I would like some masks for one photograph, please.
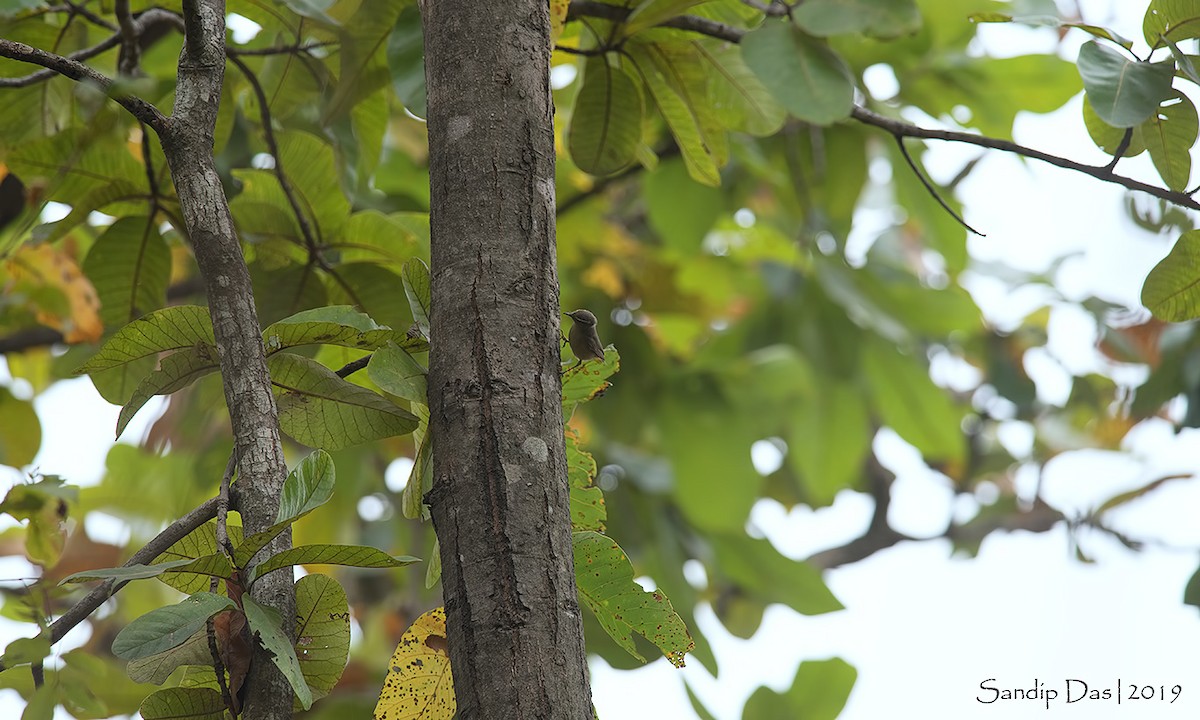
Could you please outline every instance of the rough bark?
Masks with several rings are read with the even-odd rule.
[[[267,529],[276,519],[280,494],[287,470],[281,447],[276,406],[271,389],[250,280],[227,201],[213,162],[213,136],[225,65],[225,3],[219,0],[184,0],[186,34],[180,60],[174,112],[161,138],[199,268],[205,283],[238,460],[239,507],[247,534]],[[282,720],[292,716],[292,689],[265,651],[257,648],[246,684],[248,691],[243,716],[249,720]],[[254,586],[253,598],[278,610],[283,618],[296,617],[292,581],[288,573],[269,574]],[[265,551],[272,554],[290,546],[290,533],[284,533]]]
[[[559,374],[559,327],[554,226],[553,107],[549,84],[549,18],[545,0],[481,3],[470,0],[437,0],[424,6],[430,156],[432,255],[432,306],[429,390],[434,451],[434,484],[428,498],[440,543],[451,661],[460,718],[592,718],[590,692],[572,559]]]

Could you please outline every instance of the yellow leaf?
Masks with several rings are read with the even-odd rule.
[[[451,720],[457,711],[447,644],[444,608],[440,607],[422,614],[403,635],[389,663],[389,668],[374,714],[375,720]]]
[[[66,300],[65,307],[53,307],[37,304],[35,315],[38,322],[62,332],[67,343],[97,342],[103,334],[103,325],[99,315],[99,302],[93,285],[83,274],[73,258],[46,243],[22,247],[7,263],[12,280],[19,284],[25,284],[58,290]]]
[[[564,26],[569,6],[570,0],[549,0],[549,4],[551,24],[551,46],[552,48],[561,34]]]

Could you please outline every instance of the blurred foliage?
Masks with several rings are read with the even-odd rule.
[[[848,119],[855,102],[890,118],[924,116],[1005,139],[1019,111],[1049,112],[1087,89],[1080,130],[1109,154],[1149,152],[1168,189],[1187,188],[1198,115],[1176,86],[1200,79],[1178,42],[1200,36],[1194,3],[1150,2],[1144,46],[1074,18],[1055,18],[1053,2],[980,0],[808,0],[791,18],[765,13],[740,0],[645,0],[628,7],[602,2],[554,3],[559,288],[563,307],[595,311],[602,340],[619,350],[604,361],[564,377],[573,512],[578,528],[605,529],[624,552],[606,573],[651,578],[692,634],[695,658],[714,674],[721,666],[695,622],[696,607],[707,603],[731,633],[749,638],[772,603],[813,615],[840,609],[819,571],[868,556],[903,537],[886,526],[891,475],[871,449],[881,427],[891,428],[978,509],[973,517],[946,518],[945,536],[969,554],[996,529],[1047,530],[1063,519],[1104,528],[1105,514],[1144,492],[1115,496],[1085,518],[1066,518],[1036,497],[1016,494],[1017,472],[1090,447],[1117,451],[1135,424],[1152,416],[1200,427],[1200,341],[1190,325],[1166,325],[1198,315],[1200,288],[1191,218],[1176,208],[1130,200],[1129,215],[1142,227],[1184,236],[1146,283],[1144,300],[1159,320],[1087,299],[1077,303],[1097,319],[1101,372],[1073,377],[1067,402],[1042,400],[1024,363],[1046,347],[1048,308],[1067,305],[1052,277],[971,260],[964,230],[930,195],[886,134]],[[298,379],[310,398],[360,398],[352,415],[325,405],[315,431],[297,403],[287,407],[291,437],[331,449],[338,486],[328,504],[294,525],[298,545],[365,544],[396,554],[437,554],[419,499],[429,480],[421,365],[429,328],[420,259],[429,254],[426,106],[419,13],[411,0],[264,3],[230,0],[233,63],[227,69],[214,151],[252,276],[264,335],[277,377]],[[70,494],[56,477],[37,478],[12,488],[0,508],[27,525],[2,534],[3,552],[30,557],[45,573],[39,582],[4,585],[4,616],[43,625],[81,595],[56,581],[79,570],[114,566],[166,524],[214,494],[230,450],[228,423],[209,336],[189,319],[204,299],[158,139],[93,89],[57,77],[0,89],[0,340],[14,383],[0,390],[0,463],[27,468],[41,443],[41,427],[65,419],[35,416],[32,400],[85,365],[99,394],[126,407],[120,430],[154,393],[173,393],[144,436],[112,447],[100,484]],[[365,716],[374,705],[391,656],[412,621],[441,603],[436,571],[416,567],[385,573],[340,569],[348,606],[362,633],[339,680],[304,717]],[[92,638],[51,673],[60,696],[35,695],[25,666],[0,671],[0,687],[17,689],[42,713],[58,702],[79,719],[131,713],[152,688],[129,681],[110,652],[111,640],[134,618],[179,597],[163,584],[139,583],[124,590],[110,613],[92,618]],[[859,539],[804,560],[784,556],[749,523],[756,503],[825,507],[846,491],[871,494],[879,512]],[[745,718],[837,717],[856,675],[837,659],[803,663],[785,694],[762,688],[747,702]],[[0,13],[0,36],[64,55],[97,45],[113,30],[85,14],[31,0]],[[978,53],[977,23],[1019,22],[1092,36],[1076,64],[1052,54],[997,58]],[[1011,290],[1038,287],[1045,299],[1016,329],[990,325],[960,282],[967,271],[992,277]],[[169,112],[181,35],[164,24],[141,38],[141,77],[127,87]],[[588,615],[588,648],[621,669],[659,652],[641,636],[610,636]],[[119,518],[131,531],[121,548],[87,537],[83,521],[91,512]],[[37,662],[48,647],[29,641],[8,648],[11,663]],[[895,75],[886,98],[862,82],[867,69]],[[1028,449],[1000,442],[1005,425],[1032,431]],[[957,213],[954,186],[975,169],[973,162],[938,192]],[[0,59],[0,79],[25,76],[33,66]],[[100,72],[115,75],[116,50],[88,59]],[[1148,371],[1139,385],[1116,380],[1131,365]],[[142,349],[132,340],[150,326],[158,339]],[[368,429],[356,434],[326,432],[342,421]],[[111,4],[82,3],[112,24]],[[368,372],[344,371],[375,349]],[[907,148],[919,166],[924,147],[910,139]],[[295,442],[286,449],[294,463],[308,452]],[[1181,396],[1187,413],[1166,411]]]

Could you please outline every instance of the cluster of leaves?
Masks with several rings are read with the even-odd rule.
[[[996,527],[1032,527],[1011,482],[1018,470],[1082,448],[1117,449],[1128,430],[1181,393],[1195,399],[1183,424],[1200,427],[1200,380],[1191,370],[1199,341],[1192,331],[1155,321],[1114,328],[1109,305],[1089,299],[1108,359],[1151,367],[1134,396],[1103,373],[1073,377],[1071,398],[1061,406],[1039,400],[1023,359],[1045,345],[1050,306],[1068,303],[1053,287],[1053,275],[971,263],[961,229],[913,176],[890,138],[849,119],[856,101],[888,117],[912,109],[999,137],[1009,136],[1018,111],[1050,112],[1086,88],[1085,125],[1100,146],[1128,157],[1145,147],[1170,189],[1185,185],[1196,116],[1179,90],[1195,60],[1178,49],[1200,15],[1191,2],[1150,2],[1146,40],[1157,56],[1134,57],[1117,34],[1075,21],[1045,20],[1060,30],[1093,34],[1077,65],[1052,54],[992,58],[968,51],[981,21],[1056,14],[1048,0],[807,0],[789,11],[735,0],[552,3],[561,22],[553,63],[575,68],[576,80],[556,90],[559,261],[564,306],[596,309],[602,337],[621,349],[622,381],[604,390],[618,358],[567,372],[563,381],[572,518],[589,650],[622,669],[660,652],[675,660],[687,651],[714,674],[719,662],[693,620],[703,603],[738,637],[753,635],[770,603],[811,615],[841,608],[819,575],[830,561],[797,562],[746,529],[756,503],[822,508],[847,489],[871,494],[885,513],[890,475],[876,460],[871,442],[885,425],[910,444],[966,498],[987,483],[1000,497],[944,533],[965,553]],[[411,0],[262,3],[230,0],[228,9],[260,28],[251,40],[233,43],[215,141],[217,160],[250,268],[284,432],[303,445],[329,449],[340,487],[318,514],[292,519],[300,547],[350,545],[437,548],[428,523],[383,523],[395,511],[419,519],[431,478],[422,357],[428,337],[428,297],[428,192],[419,11]],[[66,353],[34,348],[6,355],[10,372],[39,394],[82,366],[101,396],[122,407],[118,434],[152,395],[170,394],[141,447],[114,446],[99,485],[71,494],[51,478],[14,488],[3,509],[28,524],[11,552],[27,551],[46,571],[33,589],[6,588],[4,615],[35,622],[76,597],[57,581],[82,568],[120,564],[123,549],[88,539],[81,522],[66,540],[70,519],[105,511],[135,528],[130,544],[209,497],[230,451],[213,341],[174,190],[157,139],[92,88],[57,77],[0,92],[0,161],[23,186],[21,212],[0,229],[0,338],[51,330]],[[388,668],[406,666],[405,646],[444,657],[444,627],[417,618],[435,604],[438,568],[431,564],[382,576],[340,575],[365,640],[339,685],[311,715],[366,715]],[[93,619],[97,639],[46,673],[61,695],[34,690],[25,667],[0,673],[0,686],[17,688],[46,712],[59,701],[79,717],[134,711],[151,689],[128,681],[103,639],[171,600],[152,582],[126,587],[113,615]],[[111,28],[33,0],[0,19],[0,36],[63,54],[84,51],[111,36]],[[969,268],[1001,278],[1010,287],[1038,286],[1048,300],[1011,333],[987,326],[958,279]],[[832,718],[855,682],[852,669],[831,661],[802,664],[791,692],[755,694],[746,717],[791,715],[820,682]],[[0,462],[20,468],[33,460],[42,439],[29,393],[0,387]],[[180,37],[169,29],[141,48],[142,77],[126,86],[162,108],[170,107]],[[1188,232],[1147,285],[1165,289],[1146,304],[1170,320],[1190,299],[1192,234]],[[275,627],[233,600],[227,591],[172,612],[189,618],[243,615],[264,641]],[[214,694],[209,660],[179,632],[162,651]],[[210,525],[163,565],[222,554]],[[932,362],[969,367],[975,379],[947,389],[929,377]],[[889,67],[897,83],[889,97],[873,97],[861,77],[879,65]],[[1028,453],[999,442],[1004,423],[1021,423],[1035,431]],[[414,460],[403,491],[383,486],[383,469],[401,455]],[[1191,231],[1189,219],[1133,208],[1139,224]],[[9,645],[5,663],[33,662],[46,654],[44,640]],[[305,673],[305,644],[288,647],[314,697],[333,685]],[[776,450],[777,467],[755,467],[749,451],[758,442]],[[177,711],[200,684],[153,696]],[[87,64],[115,77],[115,53],[99,53]],[[1095,523],[1139,493],[1126,493],[1095,509]],[[3,61],[0,78],[22,77],[31,67]],[[156,567],[160,580],[211,577]],[[365,497],[384,509],[371,519],[358,511]],[[704,568],[704,581],[682,572],[688,560]],[[952,181],[939,192],[960,214]],[[635,575],[654,578],[655,594],[632,582]],[[298,591],[326,592],[307,576]]]

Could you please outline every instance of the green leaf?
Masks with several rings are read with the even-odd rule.
[[[48,637],[41,635],[30,638],[19,638],[8,643],[0,660],[5,668],[9,668],[21,665],[34,663],[42,660],[51,653],[51,644]]]
[[[722,212],[725,199],[719,190],[693,181],[689,178],[685,167],[680,161],[663,162],[657,170],[643,177],[643,196],[646,204],[647,218],[651,227],[669,246],[690,256],[699,252],[704,238]]]
[[[100,316],[106,327],[115,329],[150,312],[161,308],[165,303],[171,263],[170,255],[165,241],[152,219],[147,217],[125,217],[116,221],[103,232],[90,249],[83,265],[83,270],[94,286],[101,305]]]
[[[264,344],[268,355],[287,348],[315,344],[325,344],[360,349],[374,350],[392,341],[407,345],[416,344],[406,338],[405,334],[377,324],[367,315],[348,305],[334,305],[305,310],[270,325],[263,332]]]
[[[804,661],[800,664],[791,687],[781,695],[766,687],[760,687],[748,700],[743,711],[745,718],[803,718],[807,720],[834,720],[840,715],[854,685],[857,674],[855,668],[839,658],[817,661]]]
[[[1147,7],[1143,22],[1143,31],[1146,42],[1153,48],[1160,47],[1164,37],[1176,42],[1186,39],[1200,37],[1200,3],[1195,0],[1151,0]]]
[[[425,580],[425,589],[432,589],[440,580],[442,573],[442,568],[440,554],[440,544],[435,534],[434,539],[434,545],[431,552],[430,559],[427,565],[427,570]]]
[[[674,666],[683,667],[685,655],[695,646],[685,625],[673,609],[668,598],[661,592],[645,592],[633,579],[633,569],[622,549],[609,538],[596,532],[577,532],[572,534],[576,577],[580,598],[591,610],[606,632],[623,648],[638,660],[645,661],[635,648],[632,633],[636,632],[654,643]]]
[[[1104,122],[1095,111],[1085,94],[1082,105],[1083,119],[1089,135],[1095,144],[1110,155],[1114,155],[1123,140],[1127,129],[1116,128]],[[1141,126],[1132,129],[1132,133],[1129,144],[1122,157],[1134,157],[1144,152],[1146,148],[1141,136]]]
[[[21,720],[52,720],[58,701],[58,690],[52,685],[44,685],[35,690],[29,700],[21,714]]]
[[[305,711],[311,707],[313,700],[312,694],[306,683],[295,651],[282,628],[282,622],[278,613],[273,609],[259,604],[247,595],[243,597],[243,607],[251,633],[257,635],[264,648],[272,654],[272,660],[288,680]]]
[[[432,488],[432,451],[433,439],[428,430],[428,408],[422,404],[414,408],[420,418],[419,428],[414,432],[414,441],[417,445],[417,452],[411,472],[401,496],[401,507],[403,515],[410,519],[429,519],[428,509],[424,504],[424,495]]]
[[[706,0],[642,0],[626,18],[621,29],[622,36],[627,37],[647,28],[657,25],[669,19],[683,14],[692,7],[708,1]]]
[[[569,419],[577,405],[597,397],[611,385],[607,380],[620,370],[620,355],[614,347],[610,345],[605,348],[605,359],[602,363],[594,361],[579,364],[573,358],[562,376],[562,393],[564,418]]]
[[[591,454],[581,448],[578,433],[569,427],[565,431],[566,460],[569,486],[569,500],[572,531],[591,530],[601,532],[605,531],[606,510],[602,491],[593,484],[597,469],[596,463]]]
[[[376,568],[399,567],[418,562],[419,558],[408,556],[394,557],[374,547],[355,545],[322,544],[297,546],[276,554],[254,568],[253,581],[275,570],[301,564],[327,564],[366,568]]]
[[[297,441],[310,446],[334,450],[381,438],[410,433],[417,425],[417,419],[409,412],[371,391],[343,380],[330,370],[312,360],[288,353],[279,353],[269,358],[268,363],[277,397],[281,430]]]
[[[59,585],[105,579],[112,579],[124,582],[155,577],[165,572],[192,563],[193,559],[183,559],[149,565],[137,564],[126,566],[82,571],[70,574],[59,581]]]
[[[1147,276],[1141,295],[1141,301],[1157,318],[1170,322],[1182,322],[1200,317],[1200,230],[1191,230],[1182,234],[1168,255],[1155,266]]]
[[[32,462],[40,449],[42,434],[40,421],[31,401],[17,398],[7,387],[0,386],[0,464],[16,467],[22,467]]]
[[[1191,149],[1197,138],[1200,123],[1195,106],[1187,96],[1176,90],[1171,98],[1164,102],[1157,112],[1140,125],[1141,136],[1160,175],[1170,190],[1182,192],[1187,189],[1191,173]]]
[[[932,382],[925,364],[898,353],[892,345],[880,339],[875,339],[867,344],[862,355],[864,375],[869,385],[873,405],[883,422],[920,451],[927,461],[939,460],[959,464],[965,462],[966,446],[961,427],[963,411],[955,405],[947,393]]]
[[[675,67],[669,59],[653,49],[652,44],[629,42],[625,48],[678,145],[685,164],[691,177],[698,182],[715,187],[720,185],[719,164],[713,149],[706,144],[704,132],[698,112],[711,112],[706,100],[700,107],[690,105],[687,98],[680,95],[664,72],[672,72]]]
[[[202,627],[182,644],[157,654],[131,661],[126,667],[126,673],[134,682],[162,685],[177,668],[187,665],[211,665],[212,661],[211,651],[208,644],[207,627]]]
[[[1112,127],[1123,128],[1136,126],[1154,114],[1160,104],[1171,96],[1171,86],[1175,70],[1172,62],[1148,63],[1129,59],[1120,53],[1093,40],[1081,46],[1077,63],[1088,98],[1099,117]]]
[[[37,482],[16,484],[11,487],[0,504],[0,511],[8,514],[18,521],[28,521],[25,531],[25,550],[31,560],[45,567],[52,567],[59,561],[66,542],[66,528],[65,523],[68,513],[68,503],[75,503],[78,499],[78,488],[66,484],[56,476],[45,476]]]
[[[138,710],[144,720],[224,720],[226,713],[225,704],[219,692],[212,688],[191,688],[177,687],[158,690],[146,697]]]
[[[707,63],[708,93],[717,118],[724,126],[761,137],[772,135],[779,130],[788,114],[745,63],[740,45],[725,43],[714,40],[693,40],[692,44],[699,56]]]
[[[119,658],[131,660],[150,656],[180,645],[206,624],[207,619],[216,613],[236,605],[229,598],[205,592],[194,594],[175,605],[159,608],[137,618],[119,632],[113,643],[112,652]]]
[[[793,419],[792,431],[786,438],[789,449],[787,460],[799,473],[810,503],[817,507],[829,504],[840,490],[855,486],[872,439],[866,405],[858,388],[843,381],[831,380],[818,385],[812,398],[802,403]]]
[[[324,107],[322,123],[327,125],[346,114],[363,99],[391,82],[387,53],[389,38],[405,4],[398,2],[374,2],[361,4],[339,34],[339,50],[340,62],[337,85],[332,97]]]
[[[158,368],[143,378],[134,390],[128,401],[123,405],[118,418],[115,437],[119,438],[138,411],[154,396],[170,394],[189,386],[201,378],[219,370],[219,360],[212,345],[199,344],[191,348],[179,351],[162,358]]]
[[[300,579],[295,585],[297,617],[295,652],[305,681],[311,690],[314,700],[328,695],[340,678],[347,664],[350,642],[350,616],[345,592],[337,581],[325,575],[311,574]]]
[[[797,25],[810,34],[821,37],[851,33],[861,33],[882,38],[892,38],[917,32],[921,27],[921,14],[913,0],[807,0],[793,10],[792,16]]]
[[[633,164],[642,136],[642,100],[641,93],[633,77],[619,65],[610,64],[604,55],[588,58],[581,88],[577,94],[567,137],[568,148],[571,158],[580,169],[594,175],[611,175]]]
[[[276,523],[293,521],[309,513],[327,502],[332,496],[336,482],[336,474],[333,460],[329,454],[319,449],[312,452],[293,468],[286,479],[282,490]]]
[[[824,43],[814,39],[788,23],[769,19],[763,26],[747,34],[741,42],[742,53],[746,64],[757,76],[762,83],[786,109],[798,118],[817,125],[828,125],[849,116],[853,106],[854,86],[844,62]]]
[[[784,602],[797,612],[807,615],[816,615],[843,609],[841,604],[824,583],[820,571],[807,563],[783,557],[767,540],[751,538],[740,533],[714,537],[713,550],[720,570],[750,595],[767,602]]]
[[[202,558],[210,558],[222,552],[216,541],[216,520],[206,523],[179,540],[155,559],[154,564],[179,563],[178,567],[185,567],[189,564]],[[206,590],[210,585],[209,576],[204,574],[166,572],[158,576],[159,580],[182,593],[190,594]],[[236,547],[242,542],[242,526],[234,524],[227,524],[227,533],[232,544]],[[218,586],[218,592],[228,593],[223,580]]]
[[[121,328],[105,343],[101,350],[77,370],[75,374],[84,374],[115,367],[167,351],[195,348],[199,352],[209,352],[216,358],[215,341],[208,309],[200,306],[174,306],[155,311]]]
[[[420,258],[414,257],[405,262],[402,272],[403,286],[413,318],[422,336],[428,340],[430,334],[431,296],[431,284],[429,268]]]
[[[1200,608],[1200,567],[1196,572],[1191,576],[1185,587],[1183,600],[1184,604],[1191,605]]]
[[[425,368],[403,349],[393,344],[389,344],[375,351],[367,367],[368,376],[383,391],[410,401],[424,405],[428,405]]]

